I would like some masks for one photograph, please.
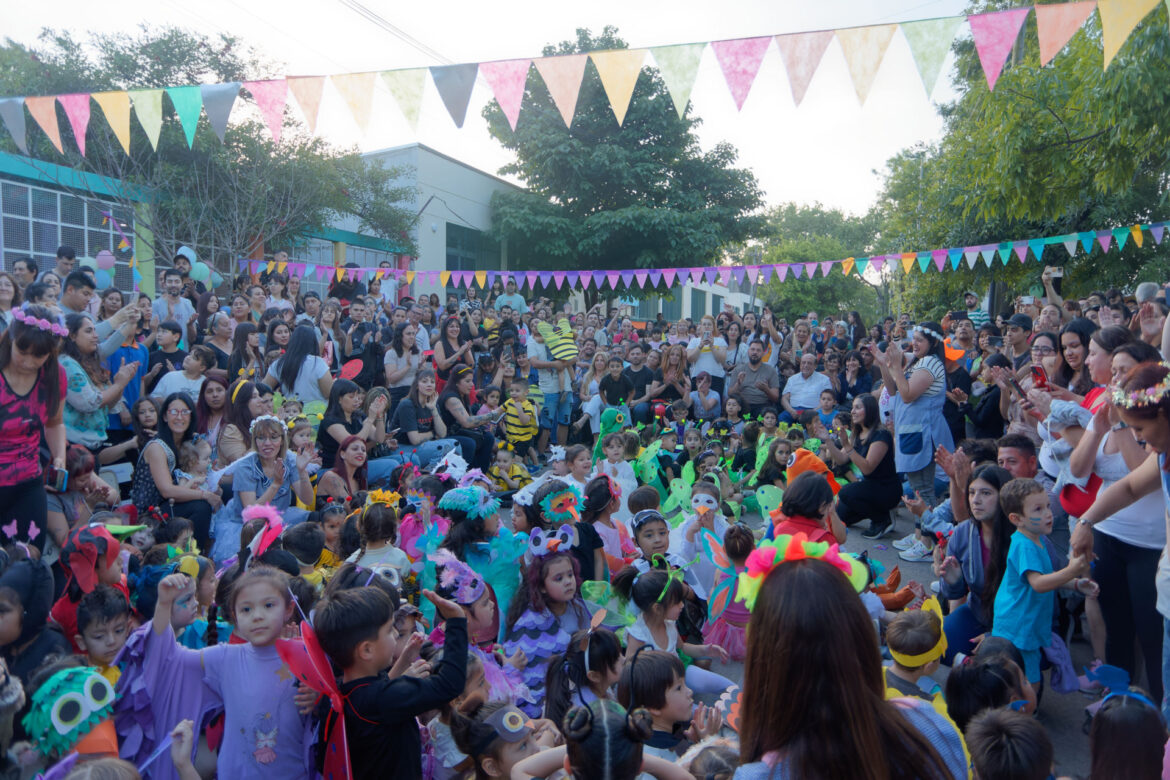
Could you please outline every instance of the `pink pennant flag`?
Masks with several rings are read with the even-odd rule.
[[[691,278],[692,284],[697,284],[701,283],[703,275],[703,268],[690,268],[689,271]]]
[[[947,255],[946,250],[940,249],[939,250],[935,250],[931,253],[932,259],[938,271],[942,272]]]
[[[323,280],[328,270],[325,266],[318,266],[316,269],[316,274],[318,281]],[[252,272],[255,273],[255,270]]]
[[[348,269],[346,273],[348,278],[351,282],[356,280],[358,272],[358,269]]]
[[[1071,2],[1051,4],[1035,4],[1041,66],[1047,65],[1081,27],[1097,5],[1095,0],[1085,0],[1081,2]]]
[[[538,277],[538,273],[534,272],[528,272],[525,276],[527,284],[530,290],[535,290],[536,285],[536,281]]]
[[[741,110],[746,99],[772,39],[770,35],[762,37],[712,41],[711,46],[717,59],[738,109]]]
[[[773,266],[773,269],[777,276],[779,282],[784,282],[789,271],[789,267],[786,263]]]
[[[664,269],[663,268],[662,275],[668,288],[674,286],[676,275],[676,270],[672,268]]]
[[[287,98],[288,86],[286,79],[274,79],[259,81],[246,81],[243,85],[253,97],[275,142],[279,143],[283,121],[283,113]]]
[[[620,276],[619,272],[615,271],[610,271],[606,273],[606,277],[609,283],[612,290],[616,290],[617,286]]]
[[[830,30],[782,35],[777,35],[775,39],[786,69],[795,105],[799,107],[804,97],[826,49],[834,37],[834,32]]]
[[[823,277],[827,277],[829,274],[832,267],[833,263],[832,261],[824,261],[820,263],[820,267],[821,273]]]
[[[64,109],[74,135],[80,154],[84,157],[86,153],[85,146],[87,129],[90,117],[90,95],[86,93],[74,93],[76,94],[59,95],[58,100]]]
[[[545,84],[567,127],[571,126],[588,55],[582,54],[539,58],[533,61]]]
[[[805,279],[809,279],[814,278],[817,267],[817,263],[813,262],[813,263],[804,263],[805,275]]]
[[[874,269],[876,272],[880,273],[886,260],[886,256],[875,256],[870,258],[870,267]]]
[[[724,286],[728,286],[730,279],[731,272],[729,268],[720,270],[718,275],[720,284]]]
[[[647,272],[643,271],[637,271],[634,275],[638,283],[639,288],[644,288],[647,278]]]
[[[1103,251],[1107,253],[1109,252],[1111,243],[1113,238],[1111,230],[1102,230],[1097,232],[1096,237]]]
[[[989,91],[993,90],[1022,25],[1031,7],[1019,8],[968,16],[977,52],[987,80]]]
[[[1018,241],[1013,244],[1013,249],[1018,258],[1021,263],[1025,263],[1027,254],[1028,246],[1027,241]]]
[[[583,289],[588,289],[593,280],[593,276],[591,272],[584,272],[580,274],[580,279]]]
[[[512,130],[515,130],[530,67],[533,62],[529,59],[479,63],[479,72],[489,84],[497,101],[506,117]]]
[[[562,288],[567,274],[563,271],[557,271],[552,274],[554,280],[558,289]]]
[[[566,275],[570,289],[574,288],[578,284],[579,272],[567,272]]]

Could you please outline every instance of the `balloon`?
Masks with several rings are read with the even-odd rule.
[[[213,270],[211,273],[211,287],[216,288],[223,284],[224,280],[222,276],[218,272]]]
[[[93,270],[98,270],[98,265],[96,260],[92,258],[86,257],[79,260],[79,266],[89,268]]]
[[[200,261],[193,264],[190,273],[190,277],[196,281],[206,281],[210,275],[210,268],[204,263]]]
[[[113,279],[111,273],[107,270],[100,269],[95,272],[95,283],[98,289],[103,290],[110,288],[113,284]]]
[[[113,269],[115,265],[115,256],[108,250],[102,250],[97,253],[95,260],[97,268],[106,270]]]

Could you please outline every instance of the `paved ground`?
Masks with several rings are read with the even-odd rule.
[[[1053,742],[1057,776],[1087,777],[1089,773],[1089,757],[1088,738],[1082,729],[1084,721],[1084,707],[1093,700],[1079,693],[1060,695],[1045,689],[1039,706],[1039,720],[1046,728]],[[895,531],[881,540],[871,541],[861,537],[859,528],[852,529],[844,548],[850,552],[869,551],[871,557],[882,562],[889,571],[895,564],[900,566],[903,584],[912,579],[927,585],[932,578],[930,563],[910,563],[900,560],[891,543],[914,529],[909,514],[896,515]],[[1091,653],[1087,642],[1078,636],[1073,639],[1070,648],[1078,672],[1091,661]],[[738,664],[716,665],[713,670],[742,683],[743,665]],[[944,683],[949,670],[943,667],[935,677],[940,683]],[[745,518],[748,523],[758,525],[761,519],[757,516]],[[710,701],[714,697],[703,697]]]

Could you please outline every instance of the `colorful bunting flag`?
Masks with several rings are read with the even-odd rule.
[[[1098,11],[1100,15],[1102,30],[1102,39],[1104,54],[1104,67],[1107,69],[1118,52],[1138,23],[1157,6],[1159,0],[1098,0]]]
[[[0,118],[16,144],[23,154],[28,155],[26,122],[24,115],[24,109],[25,99],[21,97],[0,99]]]
[[[892,24],[840,29],[835,32],[842,48],[859,101],[863,106],[867,97],[893,35],[899,25]]]
[[[72,129],[75,141],[81,155],[85,157],[85,144],[87,129],[90,117],[90,95],[86,93],[77,93],[57,96],[61,104]]]
[[[854,258],[850,257],[842,261],[842,266],[843,272],[845,276],[849,276],[853,270],[856,264]]]
[[[571,126],[588,56],[584,54],[543,57],[533,61],[546,86],[551,98],[558,109],[567,127]]]
[[[325,76],[304,76],[302,77],[290,77],[286,79],[287,88],[298,104],[311,133],[315,134],[325,81]]]
[[[711,47],[719,64],[737,107],[741,111],[772,39],[771,35],[762,37],[712,41]]]
[[[785,66],[795,105],[799,107],[818,68],[824,53],[834,36],[834,32],[830,30],[812,32],[777,35],[775,40]]]
[[[231,111],[238,96],[241,82],[230,82],[222,84],[205,85],[201,87],[204,110],[214,131],[222,143],[224,139]]]
[[[157,146],[162,124],[162,98],[164,93],[163,89],[130,90],[129,94],[135,114],[150,142],[153,150],[157,151]]]
[[[56,105],[57,101],[54,96],[44,96],[40,97],[27,97],[24,102],[30,113],[40,126],[59,153],[63,154],[63,148],[56,113]]]
[[[901,29],[907,41],[928,98],[933,92],[942,68],[943,63],[960,25],[965,19],[961,16],[953,16],[914,22],[902,23]]]
[[[387,86],[404,116],[410,124],[413,129],[417,131],[425,85],[427,69],[413,69],[384,71],[380,74],[383,81]]]
[[[189,148],[193,146],[193,141],[202,105],[202,92],[198,86],[181,86],[179,87],[170,87],[165,90],[179,119],[186,136]]]
[[[645,49],[631,49],[594,52],[590,54],[618,123],[622,125],[640,72],[645,59]]]
[[[333,84],[345,102],[360,131],[364,134],[367,130],[372,107],[374,85],[378,74],[374,72],[353,73],[334,75],[330,77]]]
[[[1047,65],[1081,27],[1097,5],[1096,0],[1085,0],[1081,2],[1074,2],[1050,4],[1039,4],[1035,6],[1041,66]]]
[[[515,130],[526,85],[527,77],[532,63],[530,59],[480,63],[479,70],[491,88],[496,100],[508,121],[511,129]]]
[[[130,150],[130,96],[125,91],[93,92],[92,97],[102,110],[108,124],[127,156]]]
[[[701,43],[671,46],[656,47],[651,50],[659,72],[668,91],[680,119],[683,118],[697,74],[705,44]]]
[[[462,128],[478,71],[478,63],[467,63],[452,65],[431,67],[430,72],[435,86],[445,107],[457,127]]]
[[[243,84],[244,88],[248,90],[256,104],[273,138],[274,142],[279,143],[282,129],[284,108],[287,101],[288,85],[286,79],[275,79],[260,81],[248,81]]]
[[[993,90],[1012,47],[1031,7],[1026,7],[968,16],[978,56],[988,84],[989,91]]]

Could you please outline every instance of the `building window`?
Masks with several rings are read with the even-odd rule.
[[[662,299],[662,312],[664,319],[668,322],[679,322],[682,318],[682,300],[680,295],[673,295],[668,297],[664,296]]]
[[[500,269],[500,245],[491,239],[485,232],[468,228],[464,226],[446,222],[446,271],[463,271],[496,270]],[[461,295],[463,288],[458,288],[449,280],[446,293]]]
[[[711,312],[714,316],[721,311],[723,303],[723,296],[712,293],[711,300]]]
[[[701,290],[692,288],[691,293],[691,300],[690,319],[696,323],[703,315],[707,313],[707,293]]]

